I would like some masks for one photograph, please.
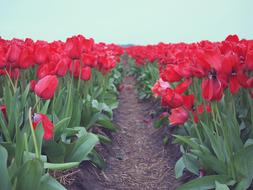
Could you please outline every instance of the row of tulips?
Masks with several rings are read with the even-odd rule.
[[[113,111],[117,106],[117,86],[120,82],[121,74],[120,56],[124,52],[121,48],[113,44],[95,43],[93,39],[88,39],[79,35],[68,38],[65,42],[57,41],[49,43],[45,41],[34,41],[29,39],[22,40],[18,39],[8,40],[0,39],[0,159],[0,189],[9,190],[31,190],[35,189],[42,190],[51,189],[59,190],[65,188],[49,175],[49,171],[67,169],[78,166],[81,161],[91,161],[99,167],[104,167],[104,162],[101,156],[96,152],[95,147],[97,143],[106,143],[111,141],[102,130],[117,131],[112,123]],[[101,129],[99,134],[94,132],[94,126]]]
[[[241,40],[235,35],[230,35],[224,41],[220,42],[201,41],[201,42],[189,44],[184,43],[172,44],[167,44],[161,43],[157,45],[151,46],[130,47],[127,51],[132,57],[137,59],[137,64],[144,65],[155,60],[158,61],[160,74],[160,78],[152,88],[154,96],[161,98],[161,106],[167,111],[162,114],[161,118],[164,122],[168,121],[170,127],[176,127],[175,142],[181,145],[180,149],[182,153],[182,157],[177,162],[175,169],[177,177],[181,177],[185,169],[196,175],[201,177],[187,183],[178,188],[179,190],[198,189],[228,189],[245,190],[251,187],[253,176],[253,163],[251,158],[253,155],[253,104],[252,100],[253,96],[253,40]]]
[[[142,100],[148,99],[153,96],[152,87],[156,82],[159,78],[159,72],[156,61],[152,62],[149,62],[145,64],[138,64],[133,58],[128,56],[128,63],[130,66],[130,68],[127,74],[134,77],[137,81],[136,86],[138,93],[138,97],[141,101]]]

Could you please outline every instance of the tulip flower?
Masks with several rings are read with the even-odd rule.
[[[167,106],[171,108],[175,108],[183,105],[183,98],[180,94],[176,93],[173,89],[169,88],[168,88],[164,91],[164,95],[162,97],[162,102],[164,106]]]
[[[49,53],[49,44],[47,42],[41,41],[37,41],[35,45],[34,58],[36,63],[38,64],[42,64],[47,62],[48,61]]]
[[[33,127],[36,131],[37,124],[38,125],[41,121],[44,132],[44,136],[42,137],[46,140],[48,140],[52,139],[53,135],[53,131],[54,127],[53,123],[50,121],[46,115],[37,113],[34,113],[33,116],[32,121]]]
[[[33,92],[35,88],[35,86],[37,82],[38,81],[32,80],[31,80],[29,84],[30,90],[31,91]]]
[[[76,59],[80,58],[81,54],[81,51],[80,42],[77,36],[73,36],[73,37],[67,39],[66,43],[65,44],[65,51],[67,54],[71,59]]]
[[[90,79],[91,77],[91,68],[87,66],[87,67],[82,68],[81,77],[81,79],[86,81]]]
[[[160,78],[154,85],[151,89],[155,97],[160,96],[161,96],[166,89],[171,87],[169,83],[165,81],[164,81]]]
[[[171,112],[169,116],[170,125],[173,126],[181,125],[185,123],[188,119],[189,118],[189,114],[187,110],[182,106],[171,110]]]
[[[56,76],[54,75],[48,75],[38,81],[34,88],[34,90],[35,94],[43,99],[48,100],[46,99],[51,99],[53,97],[58,85],[58,80]]]

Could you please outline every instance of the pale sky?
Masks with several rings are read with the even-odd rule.
[[[192,42],[206,39],[214,41],[222,40],[229,34],[237,34],[242,38],[253,39],[253,0],[40,0],[0,0],[0,36],[5,39],[30,37],[36,40],[39,39],[51,41],[56,40],[64,40],[71,35],[82,34],[87,37],[93,37],[96,42],[102,41],[108,43],[129,44],[127,43],[142,44],[152,44],[160,42]]]

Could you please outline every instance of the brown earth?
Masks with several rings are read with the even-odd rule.
[[[119,108],[116,110],[114,119],[120,130],[111,136],[113,143],[114,144],[105,146],[99,147],[100,152],[103,156],[107,163],[107,168],[102,171],[96,168],[89,163],[83,163],[78,174],[75,183],[68,189],[75,190],[172,190],[181,183],[174,178],[174,169],[175,163],[179,155],[179,148],[170,143],[165,146],[162,141],[164,135],[165,129],[158,130],[153,127],[150,115],[150,113],[154,108],[153,102],[139,102],[135,88],[135,79],[130,77],[125,77],[123,82],[124,88],[120,94],[119,99]]]

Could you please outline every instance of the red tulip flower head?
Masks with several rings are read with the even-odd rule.
[[[42,114],[35,113],[33,116],[33,127],[35,130],[37,126],[41,121],[42,125],[42,126],[44,130],[44,134],[43,138],[46,140],[50,140],[53,136],[53,132],[54,126],[52,122],[50,121],[46,115]]]
[[[55,92],[58,85],[58,80],[56,76],[54,75],[48,75],[43,78],[39,80],[35,86],[34,90],[37,96],[41,97],[43,99],[48,100],[46,99],[51,99],[54,95]]]
[[[83,68],[82,67],[81,79],[86,81],[90,79],[91,77],[91,68],[87,66]]]
[[[189,114],[187,110],[182,106],[171,110],[171,114],[169,116],[170,125],[174,126],[178,125],[182,125],[183,124],[188,120],[189,116]]]

